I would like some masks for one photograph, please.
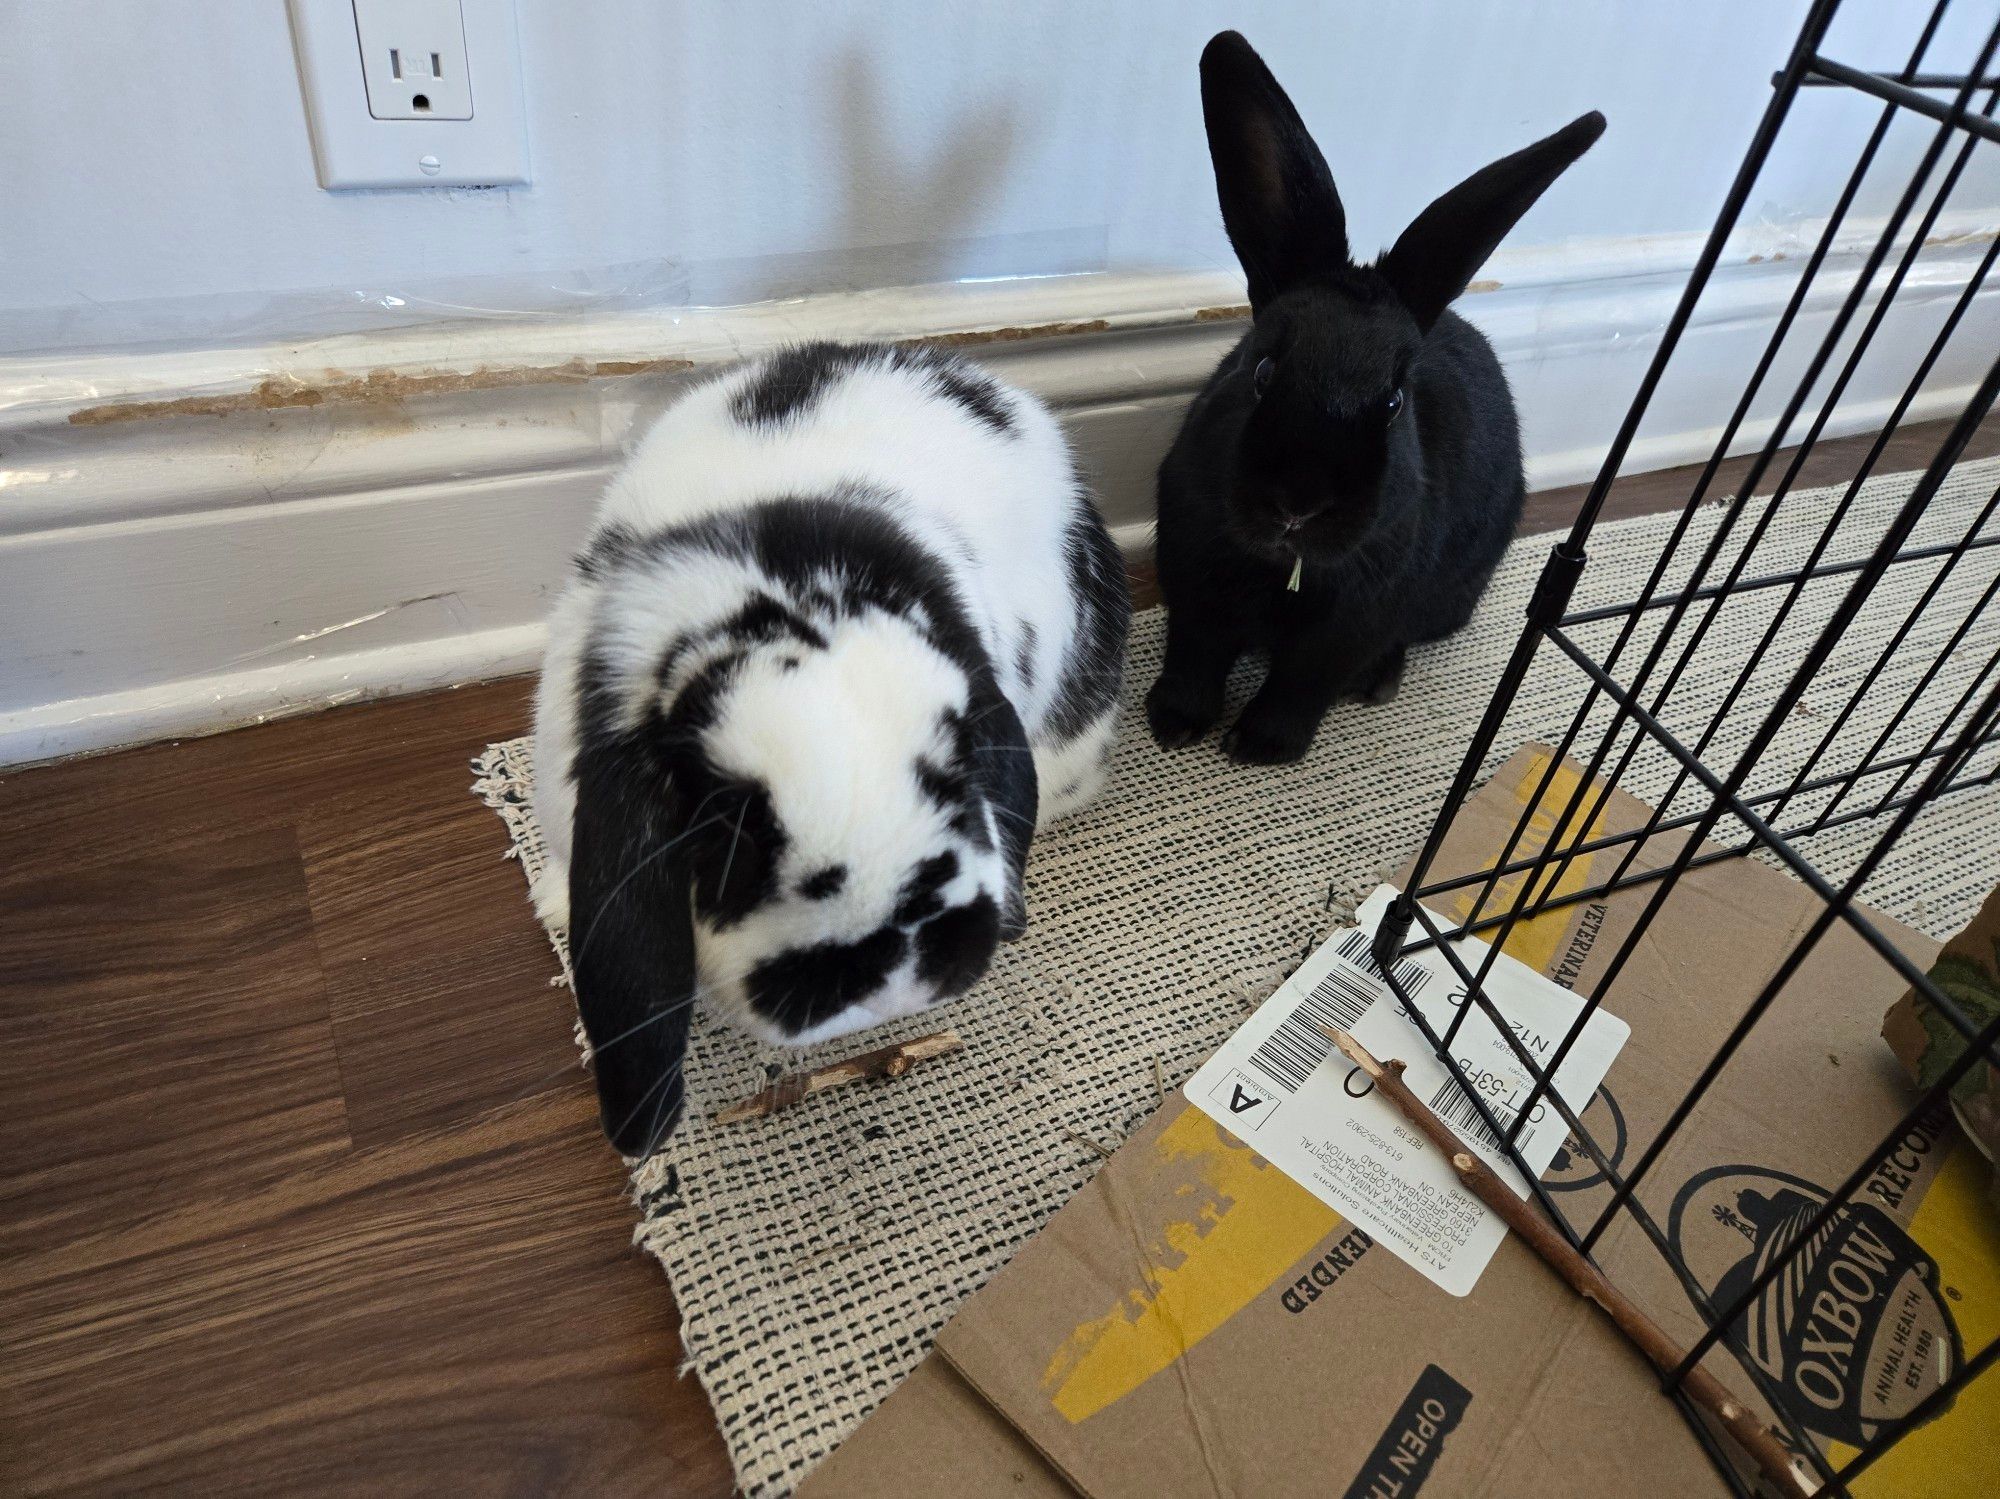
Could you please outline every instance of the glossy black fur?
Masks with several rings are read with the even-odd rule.
[[[838,894],[845,886],[849,874],[844,864],[834,864],[816,871],[797,884],[797,893],[804,898],[819,900],[828,899]]]
[[[1198,395],[1158,477],[1158,567],[1168,618],[1166,661],[1146,701],[1150,727],[1164,745],[1200,739],[1221,717],[1226,674],[1245,652],[1269,652],[1270,667],[1262,687],[1223,739],[1230,756],[1249,763],[1291,762],[1305,753],[1328,707],[1345,696],[1381,701],[1395,692],[1407,647],[1454,632],[1469,619],[1518,520],[1524,493],[1518,422],[1506,378],[1486,338],[1448,308],[1513,223],[1603,129],[1594,113],[1476,174],[1428,207],[1375,266],[1351,263],[1341,202],[1326,164],[1284,92],[1241,36],[1223,32],[1203,52],[1203,102],[1224,221],[1247,275],[1255,322]],[[1296,561],[1302,573],[1296,593],[1287,586]]]
[[[664,642],[656,673],[663,679],[696,645],[722,646],[670,701],[656,702],[638,727],[620,728],[606,666],[587,651],[571,881],[572,960],[580,1013],[593,1046],[602,1120],[616,1147],[636,1155],[670,1131],[683,1105],[681,1070],[696,979],[693,913],[723,929],[777,895],[777,870],[789,840],[764,786],[720,773],[703,751],[702,734],[725,708],[730,678],[752,649],[777,642],[805,653],[825,644],[804,609],[839,614],[879,608],[908,618],[965,673],[972,689],[966,713],[952,716],[949,763],[911,768],[968,839],[986,838],[980,806],[992,805],[1011,874],[1006,913],[985,896],[947,909],[938,893],[956,871],[956,857],[943,849],[911,869],[892,922],[855,942],[819,944],[778,954],[745,979],[752,1006],[793,1035],[867,996],[914,949],[920,971],[947,993],[963,989],[985,970],[1000,939],[1019,935],[1025,924],[1022,879],[1038,801],[1034,765],[1018,715],[1001,694],[983,644],[942,567],[880,510],[840,495],[780,500],[649,535],[607,531],[594,538],[582,564],[601,580],[686,548],[751,559],[771,585],[704,636]],[[820,900],[840,891],[848,872],[837,864],[803,877],[798,894]]]
[[[987,962],[976,955],[991,952],[996,941],[1003,935],[1002,916],[991,899],[982,893],[971,901],[949,909],[926,921],[915,933],[920,977],[944,995],[962,994],[985,970]]]
[[[1086,496],[1079,495],[1075,514],[1064,537],[1065,559],[1080,617],[1060,674],[1056,700],[1050,714],[1050,727],[1059,738],[1080,734],[1114,705],[1119,689],[1131,608],[1130,584],[1121,553]]]
[[[758,965],[746,980],[753,1005],[764,1016],[795,1034],[855,1003],[867,998],[905,958],[911,938],[907,930],[887,924],[859,940],[845,943],[829,942],[789,950]]]
[[[690,1031],[696,955],[692,922],[665,917],[689,909],[692,864],[679,857],[655,856],[687,827],[686,805],[663,787],[650,736],[594,736],[580,752],[574,769],[580,788],[574,832],[576,856],[571,864],[572,968],[585,1032],[594,1050],[593,1067],[604,1130],[626,1156],[640,1155],[678,1121],[685,1100],[682,1066]]]
[[[788,347],[770,359],[758,379],[747,386],[736,399],[733,413],[742,423],[770,425],[787,421],[812,408],[847,372],[866,363],[901,369],[928,372],[940,392],[1003,437],[1014,433],[1014,421],[995,382],[976,367],[944,351],[921,345],[849,344],[821,341]]]

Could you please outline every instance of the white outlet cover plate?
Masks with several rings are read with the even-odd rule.
[[[513,0],[460,0],[472,96],[470,119],[377,119],[371,113],[353,0],[288,0],[318,179],[322,188],[475,187],[525,184],[531,179]]]

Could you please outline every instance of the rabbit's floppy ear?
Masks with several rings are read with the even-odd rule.
[[[1227,30],[1214,37],[1203,51],[1200,67],[1203,111],[1224,225],[1246,274],[1253,312],[1300,280],[1349,262],[1344,210],[1328,167],[1292,103],[1262,60],[1239,33]]]
[[[578,1008],[590,1043],[603,1127],[620,1153],[633,1158],[672,1129],[684,1102],[682,1066],[690,1029],[695,979],[695,956],[684,808],[641,742],[629,734],[588,746],[576,760],[577,795],[570,876],[572,965]]]
[[[972,777],[994,812],[997,835],[1007,864],[1008,886],[999,935],[1008,942],[1024,934],[1027,921],[1024,881],[1025,867],[1036,823],[1038,807],[1038,784],[1033,754],[1019,716],[1007,698],[990,682],[974,691],[970,706]]]
[[[1406,229],[1377,267],[1422,328],[1428,330],[1448,305],[1460,295],[1503,238],[1555,179],[1595,142],[1606,127],[1603,115],[1593,111],[1537,142],[1478,171],[1431,203]]]

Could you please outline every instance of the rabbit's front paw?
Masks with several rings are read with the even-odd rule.
[[[1221,716],[1222,694],[1219,686],[1212,689],[1200,683],[1163,673],[1149,690],[1146,701],[1146,715],[1149,727],[1160,746],[1171,749],[1182,747],[1201,739]]]
[[[1399,692],[1405,667],[1406,651],[1399,646],[1387,652],[1375,662],[1359,684],[1356,695],[1360,701],[1373,705],[1383,705],[1395,699]]]
[[[1262,701],[1253,701],[1223,738],[1222,749],[1232,759],[1242,764],[1272,765],[1293,763],[1302,758],[1310,748],[1320,721],[1320,714],[1308,714],[1289,709],[1279,710]]]

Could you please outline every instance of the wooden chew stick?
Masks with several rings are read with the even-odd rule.
[[[1487,1168],[1403,1082],[1404,1064],[1401,1060],[1378,1061],[1345,1030],[1318,1027],[1444,1155],[1465,1186],[1509,1224],[1582,1297],[1595,1304],[1663,1375],[1677,1366],[1685,1354],[1663,1330],[1634,1305],[1528,1204]],[[1699,1366],[1688,1372],[1682,1387],[1691,1399],[1716,1417],[1782,1495],[1811,1496],[1819,1491],[1819,1482],[1725,1386]]]
[[[764,1089],[720,1111],[715,1117],[717,1123],[730,1123],[769,1115],[791,1106],[820,1091],[870,1078],[898,1079],[919,1062],[960,1050],[965,1043],[954,1031],[946,1030],[913,1038],[822,1067],[777,1078]]]

